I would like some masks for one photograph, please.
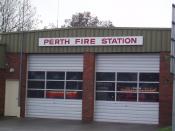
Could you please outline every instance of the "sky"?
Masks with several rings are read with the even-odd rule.
[[[31,0],[33,6],[35,6],[37,14],[42,21],[38,28],[42,28],[51,24],[57,25],[57,15],[58,17],[58,27],[62,27],[60,26],[65,24],[64,23],[65,19],[70,19],[72,15],[79,12],[90,11],[93,16],[97,16],[100,20],[109,20],[117,27],[160,27],[167,28],[171,27],[172,7],[172,3],[174,3],[175,5],[175,0]]]

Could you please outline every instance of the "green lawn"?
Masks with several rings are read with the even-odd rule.
[[[160,131],[172,131],[171,127],[166,127],[168,128],[161,128]]]

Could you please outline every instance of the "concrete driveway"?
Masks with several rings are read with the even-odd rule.
[[[151,125],[133,124],[126,124],[114,123],[98,122],[94,122],[89,124],[83,123],[80,121],[63,120],[47,119],[29,118],[20,119],[16,118],[0,118],[0,131],[158,131],[158,127],[155,125]]]

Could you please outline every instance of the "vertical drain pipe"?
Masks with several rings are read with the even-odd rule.
[[[171,72],[173,75],[173,96],[172,100],[173,98],[172,105],[172,131],[175,131],[175,4],[172,4],[172,21],[171,36]]]
[[[24,36],[24,14],[25,4],[25,0],[23,0],[23,4],[22,11],[23,9],[22,14],[22,23],[21,30],[22,28],[21,32],[22,30],[22,36],[20,46],[20,62],[19,77],[19,81],[18,96],[18,106],[21,107],[21,96],[22,82],[22,76],[23,70],[22,72],[23,68],[23,50]]]

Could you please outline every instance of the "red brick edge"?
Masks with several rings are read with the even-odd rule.
[[[5,98],[5,69],[0,69],[0,116],[4,116],[4,112]]]
[[[94,111],[94,88],[95,72],[95,54],[93,53],[84,53],[84,61],[83,78],[83,90],[82,107],[82,118],[83,122],[89,122],[93,121]]]
[[[23,58],[22,62],[23,60],[22,71],[22,80],[20,90],[20,108],[21,106],[20,111],[20,117],[24,118],[25,116],[25,108],[26,94],[26,88],[27,74],[27,54],[25,54],[24,53]]]
[[[159,126],[162,126],[160,127],[171,125],[172,121],[172,107],[173,91],[173,78],[171,74],[170,73],[170,53],[168,52],[160,52],[160,80],[159,97]]]

